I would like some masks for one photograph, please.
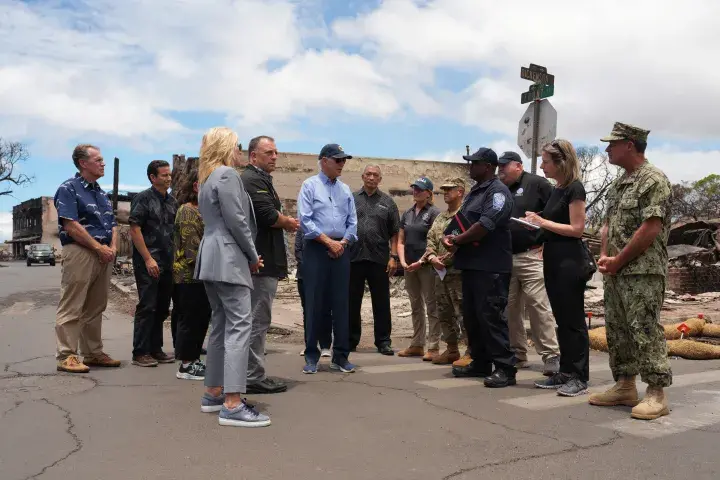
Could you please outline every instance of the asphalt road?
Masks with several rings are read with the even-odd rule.
[[[199,412],[202,383],[176,380],[172,364],[149,369],[130,366],[132,324],[129,316],[109,311],[104,325],[105,351],[125,362],[122,368],[75,376],[56,373],[54,358],[54,311],[58,299],[60,267],[32,266],[14,262],[0,272],[0,480],[37,478],[86,480],[195,479],[464,479],[647,479],[667,478],[720,479],[720,459],[717,455],[720,432],[720,362],[673,360],[676,385],[668,390],[673,411],[669,417],[653,422],[629,420],[629,408],[590,408],[585,398],[567,399],[531,387],[541,365],[537,357],[532,371],[520,372],[518,386],[499,390],[486,389],[478,381],[453,379],[448,368],[363,351],[351,357],[362,369],[354,374],[329,373],[326,365],[314,376],[301,375],[302,360],[295,345],[270,345],[267,357],[270,374],[287,380],[291,386],[285,394],[251,397],[274,421],[271,427],[260,429],[218,427],[216,416]],[[592,384],[596,388],[611,381],[606,355],[593,353],[591,361]]]

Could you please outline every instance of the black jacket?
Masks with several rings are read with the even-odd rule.
[[[258,231],[255,241],[256,250],[263,259],[264,266],[257,275],[281,278],[287,277],[288,269],[286,247],[283,229],[271,227],[277,222],[282,206],[281,202],[272,184],[272,176],[252,165],[248,165],[241,175],[244,186],[251,198],[255,214]]]

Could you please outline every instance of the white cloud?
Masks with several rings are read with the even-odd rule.
[[[0,212],[0,242],[4,242],[4,241],[12,238],[13,226],[12,213],[8,212]]]
[[[541,6],[530,0],[507,2],[481,2],[474,0],[387,0],[377,9],[355,18],[334,22],[333,33],[348,43],[358,45],[379,64],[403,63],[403,79],[407,71],[430,72],[439,67],[478,72],[479,79],[459,95],[445,97],[448,116],[462,104],[462,121],[489,131],[513,135],[523,110],[519,103],[520,93],[528,88],[529,82],[519,79],[520,66],[534,62],[545,66],[556,76],[555,103],[559,113],[559,134],[578,141],[594,141],[610,129],[614,121],[636,123],[652,130],[655,138],[716,139],[720,122],[716,113],[720,108],[720,64],[714,61],[720,41],[720,30],[714,27],[720,11],[720,4],[714,0],[696,0],[691,4],[666,0],[608,0],[594,3],[560,0]],[[426,75],[419,75],[416,84],[425,83]]]

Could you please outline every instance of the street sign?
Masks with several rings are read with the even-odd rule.
[[[556,138],[557,130],[557,112],[548,100],[542,100],[529,104],[519,123],[518,136],[518,145],[526,156],[535,161],[533,157],[534,152],[539,152],[542,147]],[[533,143],[534,118],[538,118],[538,125],[536,138]],[[535,115],[535,108],[540,108],[537,117]]]
[[[536,100],[553,96],[554,92],[554,85],[533,84],[528,91],[521,94],[521,104],[523,104]]]
[[[525,67],[521,67],[521,78],[524,79],[533,81],[535,83],[550,85],[554,85],[554,75],[548,74],[545,70],[545,72],[535,70]]]

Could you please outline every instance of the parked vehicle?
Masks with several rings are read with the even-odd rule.
[[[54,249],[49,245],[45,244],[33,244],[28,247],[26,263],[29,268],[33,263],[48,264],[51,266],[55,266],[56,260]]]

